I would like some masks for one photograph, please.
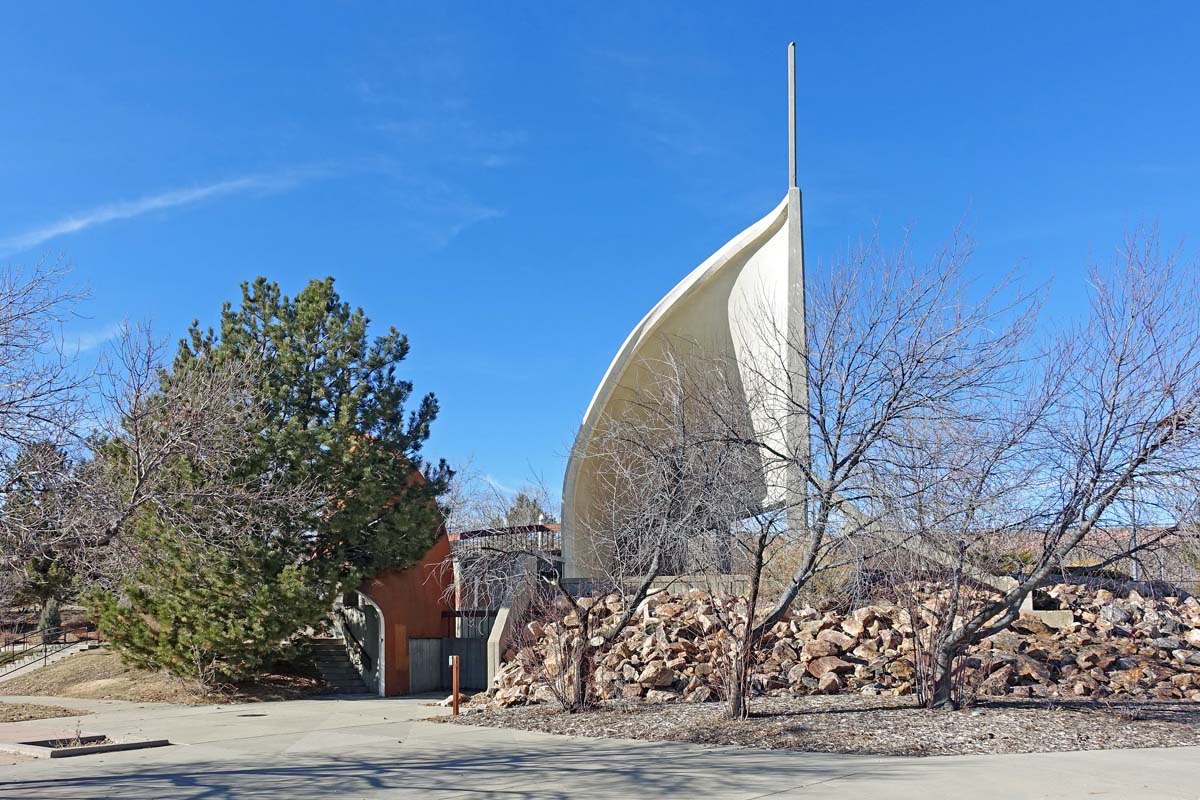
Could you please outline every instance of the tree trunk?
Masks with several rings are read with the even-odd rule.
[[[767,539],[765,535],[759,535],[750,576],[750,583],[747,601],[747,615],[744,633],[734,659],[734,679],[730,688],[727,709],[727,714],[730,719],[745,719],[748,715],[747,700],[750,672],[762,633],[754,625],[758,605]]]
[[[572,655],[572,669],[574,680],[571,696],[570,711],[575,712],[583,710],[587,704],[587,685],[589,678],[587,667],[589,660],[587,656],[588,650],[588,645],[584,643],[577,647]]]
[[[743,719],[746,715],[746,659],[744,653],[739,653],[734,656],[732,679],[729,683],[729,693],[727,701],[726,715],[730,719]]]
[[[959,698],[955,697],[954,677],[952,667],[955,659],[955,655],[952,648],[943,645],[938,647],[932,658],[932,673],[933,689],[930,695],[930,707],[937,710],[956,710],[959,706]]]
[[[575,712],[585,710],[588,704],[588,688],[590,677],[591,655],[594,649],[591,643],[592,619],[590,609],[583,611],[577,607],[576,612],[579,618],[579,643],[572,650],[572,667],[574,679],[571,694],[571,706],[570,711]]]

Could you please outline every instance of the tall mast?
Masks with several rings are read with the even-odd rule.
[[[807,532],[807,474],[811,465],[805,291],[805,275],[802,218],[802,199],[797,177],[796,98],[796,44],[792,41],[788,47],[788,205],[787,280],[788,292],[787,315],[787,363],[789,396],[786,408],[786,438],[791,460],[786,471],[787,527],[791,537],[798,537]]]
[[[795,45],[794,41],[788,45],[788,153],[789,157],[788,170],[788,186],[789,190],[798,188],[797,171],[796,136],[796,105],[795,94],[796,90]]]

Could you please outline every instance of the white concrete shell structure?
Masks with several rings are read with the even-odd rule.
[[[603,377],[585,413],[566,469],[563,498],[563,554],[569,576],[595,575],[595,559],[604,557],[588,551],[584,521],[604,503],[599,462],[589,456],[591,440],[603,418],[620,418],[623,405],[654,376],[648,372],[661,362],[669,342],[687,342],[694,351],[733,361],[745,386],[751,385],[751,370],[760,375],[764,364],[774,363],[780,374],[771,378],[772,385],[789,387],[789,397],[805,397],[807,383],[804,335],[804,279],[801,198],[796,182],[795,131],[795,44],[789,46],[789,180],[787,196],[769,213],[726,244],[697,267],[656,304],[628,336]],[[808,440],[807,414],[793,414],[780,426],[782,415],[772,414],[773,420],[757,418],[748,400],[746,412],[758,436],[800,442]],[[795,508],[804,495],[797,473],[780,480],[763,480],[764,503],[789,502],[788,509]]]
[[[622,403],[653,377],[646,374],[665,354],[672,341],[688,342],[701,352],[734,356],[738,364],[757,356],[755,343],[773,325],[763,326],[757,316],[767,304],[784,320],[788,269],[787,199],[703,262],[657,303],[628,336],[608,369],[588,407],[569,460],[564,487],[563,555],[570,572],[587,575],[590,571],[584,544],[577,540],[586,526],[580,523],[597,504],[599,485],[595,471],[603,466],[588,457],[589,441],[604,416],[620,417]],[[764,350],[774,345],[762,341]]]

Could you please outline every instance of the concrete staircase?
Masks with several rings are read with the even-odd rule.
[[[369,691],[358,671],[350,659],[344,639],[338,638],[311,638],[309,644],[318,673],[335,694],[367,694]]]
[[[98,648],[102,645],[95,641],[82,641],[74,644],[66,645],[45,655],[41,646],[31,648],[26,656],[5,664],[0,669],[0,683],[26,675],[74,654]]]

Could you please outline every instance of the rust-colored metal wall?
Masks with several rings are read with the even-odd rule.
[[[388,697],[410,692],[410,674],[408,656],[408,638],[453,637],[455,632],[453,601],[445,599],[447,588],[453,584],[453,572],[446,567],[450,553],[450,542],[444,533],[418,563],[406,569],[388,570],[364,582],[359,591],[371,598],[383,614],[385,693]]]

